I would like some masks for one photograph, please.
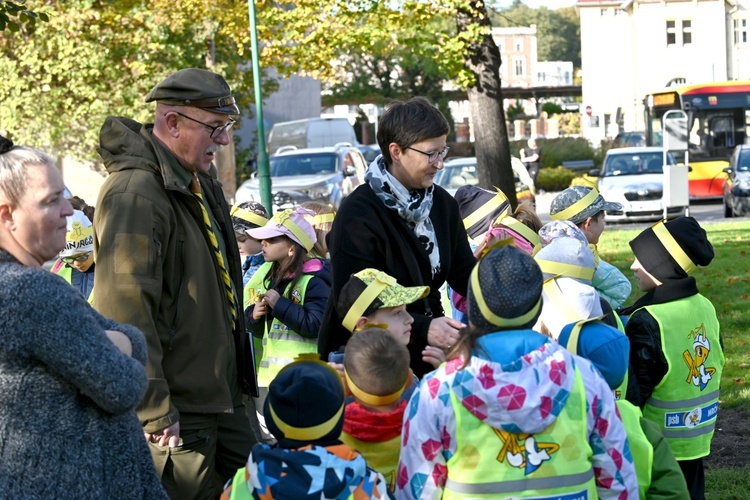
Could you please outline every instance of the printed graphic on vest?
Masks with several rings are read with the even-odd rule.
[[[694,338],[692,347],[693,353],[687,348],[683,353],[683,357],[689,371],[685,381],[699,387],[702,392],[705,389],[715,373],[716,369],[712,367],[707,367],[705,363],[710,353],[711,347],[705,331],[705,325],[701,324],[700,326],[691,331],[687,338]]]
[[[559,445],[551,442],[543,443],[541,442],[537,443],[535,437],[530,434],[517,434],[497,429],[493,430],[504,444],[497,458],[498,462],[507,462],[510,466],[520,469],[524,469],[526,475],[535,471],[546,461],[551,460],[551,455],[559,450]]]
[[[718,401],[707,406],[695,408],[689,411],[669,412],[665,414],[665,427],[670,429],[679,428],[692,428],[712,420],[716,418],[718,411]]]

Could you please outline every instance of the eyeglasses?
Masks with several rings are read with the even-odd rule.
[[[76,256],[64,257],[61,258],[62,261],[67,264],[72,264],[75,262],[81,262],[85,261],[90,257],[91,253],[92,252],[85,252],[87,253],[80,254]]]
[[[404,149],[410,149],[422,154],[428,157],[428,161],[431,165],[439,160],[437,159],[444,159],[447,155],[450,148],[447,146],[442,149],[438,151],[429,152],[425,152],[410,146]]]
[[[234,119],[230,119],[226,124],[218,126],[214,126],[210,125],[186,115],[175,111],[176,114],[194,122],[198,123],[210,129],[211,129],[210,138],[215,138],[222,134],[225,131],[229,132],[236,122]]]

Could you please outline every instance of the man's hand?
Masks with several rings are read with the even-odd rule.
[[[148,442],[156,444],[163,447],[168,445],[171,449],[179,446],[180,425],[179,421],[152,434],[144,433],[145,438]]]
[[[427,339],[429,345],[448,351],[459,339],[459,330],[467,326],[454,319],[446,317],[439,317],[431,320],[428,329],[428,334]]]
[[[132,344],[129,338],[123,333],[118,331],[112,330],[104,330],[107,337],[121,352],[127,356],[132,356]]]

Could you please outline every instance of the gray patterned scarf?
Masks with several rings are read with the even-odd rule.
[[[367,169],[365,180],[386,207],[397,212],[402,219],[408,224],[426,251],[429,257],[433,278],[440,270],[440,257],[434,228],[429,216],[433,203],[433,195],[434,187],[409,191],[394,177],[387,171],[385,162],[382,155],[376,158]]]

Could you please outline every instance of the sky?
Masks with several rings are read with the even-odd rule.
[[[538,8],[543,6],[552,9],[560,8],[565,7],[569,7],[575,5],[576,0],[522,0],[523,3],[532,8]],[[512,4],[514,0],[498,0],[497,3],[502,7],[508,6]]]

